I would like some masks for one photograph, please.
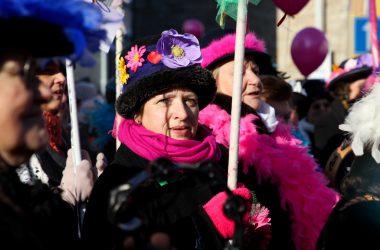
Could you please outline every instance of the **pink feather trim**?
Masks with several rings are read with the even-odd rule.
[[[307,148],[297,145],[294,137],[286,133],[282,126],[281,131],[276,131],[271,135],[265,135],[258,134],[255,126],[251,121],[258,118],[253,115],[247,115],[241,119],[240,128],[239,151],[239,159],[243,164],[243,171],[246,173],[249,169],[253,167],[258,177],[258,184],[262,180],[269,180],[278,187],[280,194],[282,207],[285,211],[288,207],[292,224],[292,238],[295,244],[297,250],[310,250],[315,249],[316,242],[323,227],[331,211],[339,199],[339,195],[334,191],[326,186],[327,181],[324,175],[316,171],[316,163],[307,153]],[[229,143],[230,123],[231,118],[229,114],[215,105],[210,105],[201,111],[199,118],[201,124],[208,126],[212,130],[218,142],[228,147]]]
[[[205,68],[211,63],[217,59],[227,54],[234,53],[235,49],[235,34],[229,34],[218,40],[215,40],[208,46],[200,50],[202,54],[203,60],[201,66]],[[253,32],[246,34],[245,41],[245,47],[259,52],[265,52],[265,45],[264,41],[257,38]]]

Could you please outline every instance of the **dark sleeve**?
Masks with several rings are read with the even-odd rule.
[[[323,230],[317,244],[317,249],[333,250],[338,249],[380,249],[380,242],[379,238],[380,232],[380,216],[377,215],[380,213],[380,201],[364,201],[351,206],[340,212],[338,206],[335,208]]]
[[[122,233],[118,228],[109,221],[108,212],[110,193],[114,188],[123,183],[124,183],[137,172],[137,169],[130,169],[126,166],[114,165],[109,165],[104,171],[95,184],[87,206],[83,224],[82,239],[85,249],[101,249],[103,250],[112,249],[115,245]]]

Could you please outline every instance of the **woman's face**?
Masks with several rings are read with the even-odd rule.
[[[9,165],[16,165],[20,164],[26,160],[35,152],[46,146],[47,140],[47,135],[42,116],[41,105],[46,102],[51,98],[51,91],[39,82],[35,76],[35,68],[28,62],[24,63],[24,61],[18,58],[13,58],[5,60],[0,70],[0,106],[2,107],[0,110],[0,155]]]
[[[243,72],[242,95],[242,101],[253,109],[258,110],[261,105],[261,96],[263,87],[261,81],[259,77],[259,69],[257,64],[252,60],[244,59]],[[220,66],[216,79],[217,88],[218,92],[227,95],[232,96],[233,85],[234,63],[234,59]]]
[[[143,106],[139,114],[134,117],[135,121],[143,125],[147,129],[153,132],[166,135],[172,138],[180,140],[191,139],[195,137],[197,131],[198,123],[199,106],[198,105],[198,98],[196,94],[188,89],[184,88],[174,89],[154,96],[147,101]]]
[[[59,62],[52,61],[47,63],[45,67],[39,71],[37,76],[42,83],[51,90],[52,94],[52,99],[46,104],[42,105],[42,110],[50,112],[55,113],[59,112],[65,100],[64,95],[65,82],[66,78],[60,68]]]
[[[328,100],[326,99],[320,99],[316,100],[311,104],[307,114],[307,119],[310,123],[315,124],[321,116],[330,110],[330,104]]]
[[[349,94],[348,96],[350,101],[358,99],[360,96],[361,98],[363,88],[364,88],[366,81],[366,79],[359,79],[349,84]]]

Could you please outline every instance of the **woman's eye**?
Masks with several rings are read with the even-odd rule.
[[[189,107],[193,107],[197,105],[198,105],[198,101],[195,99],[187,99],[186,101],[187,105],[191,106]]]
[[[256,75],[260,75],[258,74],[260,73],[258,68],[252,68],[252,70]]]
[[[160,99],[157,103],[159,103],[166,104],[166,105],[170,104],[171,100],[170,98],[162,98],[164,99]]]

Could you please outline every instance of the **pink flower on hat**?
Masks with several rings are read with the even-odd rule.
[[[127,60],[128,60],[127,67],[129,68],[134,72],[136,72],[138,67],[141,67],[143,62],[146,60],[142,58],[142,57],[146,50],[146,46],[144,45],[139,48],[138,47],[137,45],[134,45],[124,58]]]

